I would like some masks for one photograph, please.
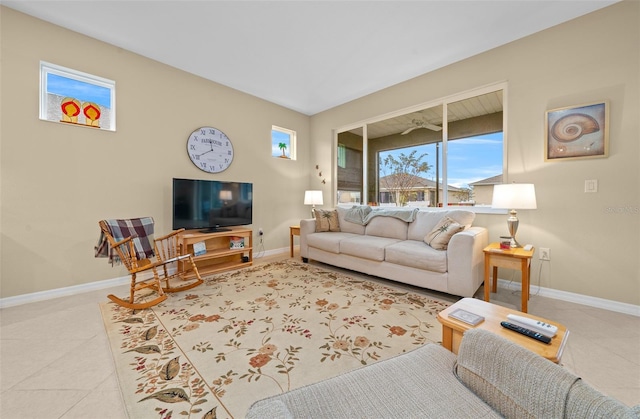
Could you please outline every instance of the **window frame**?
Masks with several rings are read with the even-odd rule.
[[[503,140],[503,171],[503,183],[508,183],[508,161],[507,156],[508,134],[507,130],[508,112],[508,84],[506,80],[486,85],[478,88],[472,89],[428,102],[422,103],[343,126],[333,130],[334,156],[333,161],[334,173],[337,173],[338,134],[358,128],[363,129],[363,149],[367,149],[368,140],[367,133],[367,125],[424,109],[439,106],[443,106],[443,120],[447,122],[447,105],[456,102],[489,93],[502,90],[503,100],[503,122],[502,126]],[[448,124],[444,123],[442,137],[442,181],[443,185],[448,185],[447,160]],[[367,155],[366,151],[363,155],[363,202],[368,202],[370,198],[368,194],[367,167]],[[501,209],[494,209],[488,206],[470,206],[464,208],[477,213],[506,213]],[[434,207],[428,207],[429,211],[448,211],[448,194],[445,194],[442,208]],[[337,196],[337,176],[333,186],[334,191],[333,196]],[[333,205],[340,205],[337,201]]]
[[[107,89],[109,98],[109,106],[104,108],[102,104],[99,105],[108,118],[108,127],[96,127],[87,125],[87,123],[74,122],[69,125],[73,126],[95,128],[105,131],[116,131],[116,110],[115,81],[44,61],[40,61],[40,80],[39,111],[39,119],[44,121],[60,123],[64,123],[58,115],[59,108],[53,108],[49,102],[49,75],[53,75],[70,81],[71,86],[75,83],[79,83],[101,89]],[[91,95],[87,96],[77,95],[78,92],[71,87],[72,91],[67,92],[74,95],[73,99],[85,101],[91,99]],[[60,95],[57,93],[51,92],[51,94]],[[80,118],[84,119],[83,114]]]
[[[272,157],[277,158],[282,158],[288,160],[296,160],[297,138],[297,131],[277,126],[272,124],[271,133],[271,153]],[[274,150],[280,147],[277,147],[279,141],[274,138],[274,131],[283,134],[288,135],[289,139],[289,145],[288,147],[289,151],[288,156],[284,152],[284,156],[274,154]]]

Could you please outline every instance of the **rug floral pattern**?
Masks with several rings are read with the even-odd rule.
[[[173,294],[161,304],[145,310],[133,311],[109,302],[101,306],[127,410],[131,418],[241,418],[254,401],[331,377],[413,349],[427,343],[440,343],[442,331],[435,315],[450,304],[427,298],[418,294],[290,260],[251,267],[207,278],[204,285],[182,293]]]

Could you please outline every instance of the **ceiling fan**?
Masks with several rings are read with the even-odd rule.
[[[413,131],[413,130],[422,128],[429,129],[435,131],[441,131],[442,127],[432,124],[429,123],[425,121],[416,119],[412,119],[412,122],[415,126],[408,129],[402,132],[401,135],[405,135]]]

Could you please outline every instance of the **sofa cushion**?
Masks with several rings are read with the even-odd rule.
[[[307,244],[308,246],[336,254],[340,252],[340,242],[343,240],[359,236],[350,233],[338,232],[322,232],[318,233],[314,233],[307,235]]]
[[[489,405],[506,418],[547,418],[564,417],[567,398],[570,390],[580,378],[565,369],[518,345],[488,331],[480,329],[471,329],[464,334],[459,350],[456,372],[462,383]]]
[[[374,236],[390,238],[401,240],[406,240],[407,238],[408,223],[397,218],[381,216],[372,218],[367,225],[366,228],[365,234],[369,236]]]
[[[458,224],[463,225],[465,229],[471,226],[475,218],[475,213],[470,211],[462,210],[435,211],[431,210],[421,210],[416,214],[416,218],[413,222],[409,224],[408,231],[408,238],[412,240],[418,240],[422,241],[427,234],[434,229],[436,225],[443,217],[447,216],[455,220]]]
[[[405,266],[441,273],[447,272],[447,252],[433,249],[422,241],[406,240],[387,246],[385,250],[385,261]]]
[[[445,215],[438,223],[431,232],[428,233],[424,238],[424,242],[436,250],[446,250],[449,242],[452,236],[457,233],[464,230],[464,226],[459,224],[451,218]]]
[[[364,235],[365,231],[365,226],[360,224],[348,221],[344,218],[349,210],[348,208],[338,207],[337,209],[339,221],[340,229],[341,231],[351,233]]]
[[[326,231],[338,232],[340,231],[340,227],[338,218],[338,214],[336,210],[328,210],[314,209],[314,213],[316,222],[316,232],[328,232]]]
[[[317,383],[302,387],[255,402],[247,412],[247,419],[280,418],[444,418],[496,418],[501,417],[457,380],[452,371],[455,359],[455,355],[437,344],[426,344],[414,350],[337,376]]]
[[[385,249],[386,247],[399,242],[399,240],[390,238],[371,236],[354,236],[353,237],[340,241],[340,253],[348,255],[377,261],[381,261],[385,260]]]

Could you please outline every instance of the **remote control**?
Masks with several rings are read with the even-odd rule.
[[[531,338],[550,345],[551,338],[543,335],[539,333],[523,327],[504,321],[502,321],[501,324],[504,327],[508,329],[519,333]]]
[[[552,325],[544,322],[527,317],[513,314],[508,314],[507,317],[510,322],[519,326],[531,329],[544,335],[551,337],[555,336],[558,330],[557,326]]]

